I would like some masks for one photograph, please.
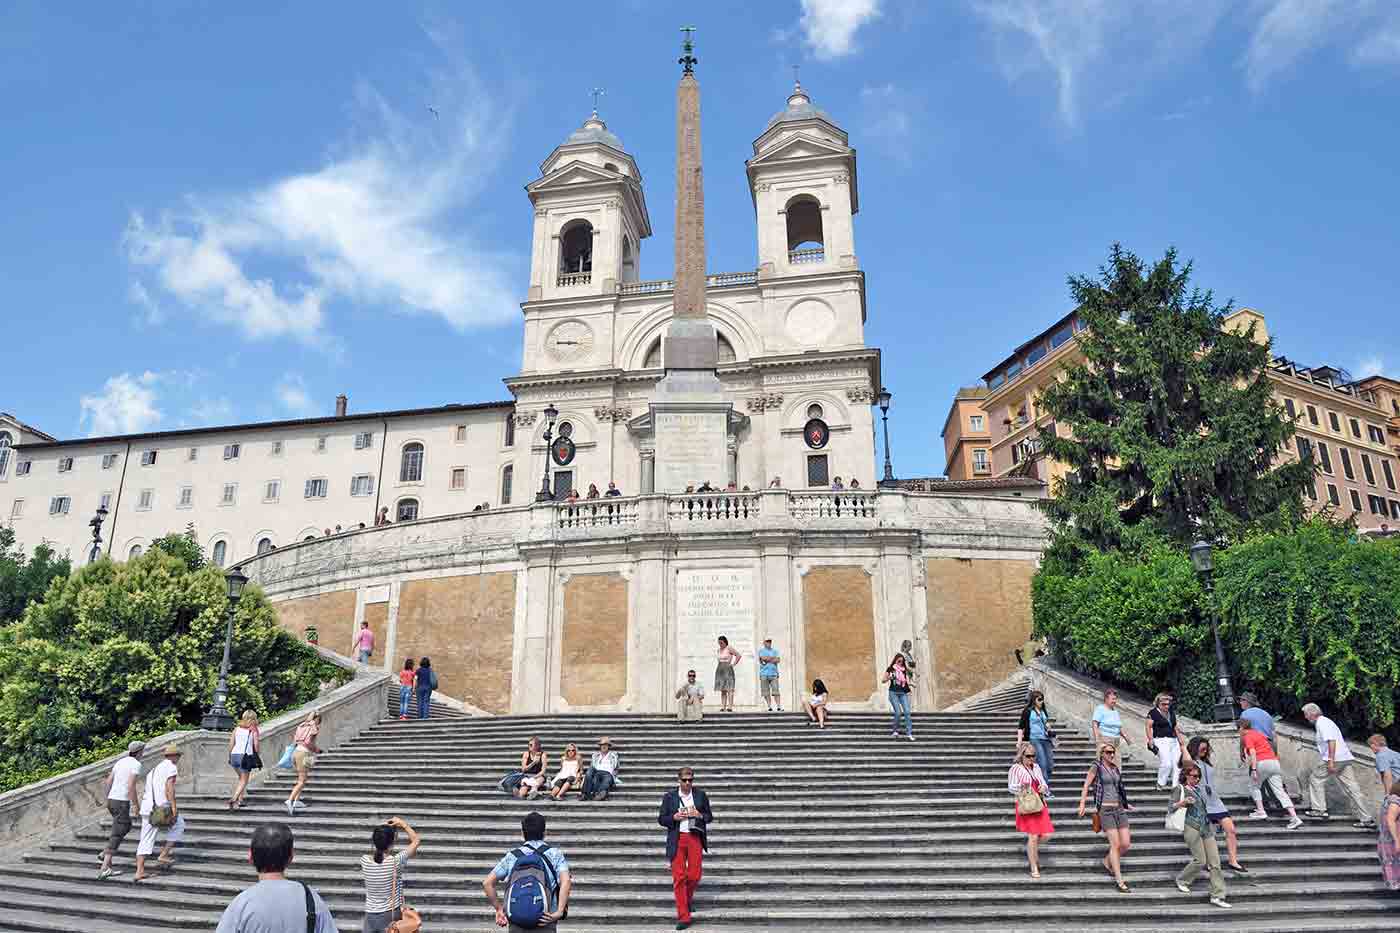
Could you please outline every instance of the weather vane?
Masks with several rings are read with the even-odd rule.
[[[693,55],[693,34],[697,28],[692,26],[685,26],[680,29],[685,35],[682,46],[683,56],[678,61],[683,67],[683,74],[693,74],[694,65],[699,62]]]
[[[799,74],[800,64],[792,64],[792,68],[794,76],[794,83],[797,88],[801,88]]]
[[[600,87],[596,87],[591,90],[591,95],[593,98],[593,111],[595,115],[597,114],[599,98],[605,95],[605,89]]]

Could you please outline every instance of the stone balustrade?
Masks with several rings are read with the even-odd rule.
[[[591,282],[591,272],[572,273],[560,274],[557,279],[557,287],[569,287],[588,284]]]
[[[618,293],[625,296],[668,292],[674,289],[674,279],[662,279],[619,283]],[[706,288],[719,288],[757,284],[757,271],[744,271],[710,274],[706,278]]]
[[[789,263],[794,264],[800,264],[819,263],[824,261],[824,247],[809,248],[790,250],[788,254]]]

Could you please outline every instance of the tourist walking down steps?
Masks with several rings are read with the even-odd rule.
[[[892,711],[892,737],[898,737],[900,722],[902,716],[908,741],[915,741],[912,728],[912,721],[910,700],[913,686],[913,676],[908,667],[903,652],[895,655],[882,677],[881,682],[888,684],[888,697]]]
[[[1181,770],[1181,784],[1176,790],[1166,819],[1167,828],[1180,830],[1193,858],[1176,877],[1176,886],[1184,894],[1190,893],[1192,883],[1203,868],[1208,868],[1210,881],[1210,904],[1220,908],[1231,908],[1230,904],[1225,900],[1226,888],[1215,837],[1215,826],[1207,811],[1207,796],[1201,787],[1202,769],[1195,761],[1188,761]]]
[[[1016,829],[1027,836],[1027,853],[1030,875],[1034,879],[1040,878],[1038,855],[1041,842],[1055,832],[1046,801],[1048,794],[1048,783],[1038,763],[1036,746],[1029,742],[1020,742],[1016,759],[1008,771],[1008,789],[1015,797]]]
[[[1101,743],[1098,748],[1098,759],[1090,767],[1086,775],[1078,805],[1078,814],[1081,818],[1085,813],[1088,796],[1092,788],[1095,808],[1093,827],[1095,832],[1104,832],[1110,849],[1101,864],[1113,877],[1120,893],[1129,893],[1129,888],[1122,878],[1122,858],[1132,845],[1128,814],[1135,809],[1129,802],[1117,758],[1117,748],[1113,744]]]
[[[1204,737],[1196,736],[1187,741],[1186,757],[1200,766],[1201,775],[1200,791],[1204,797],[1207,816],[1210,821],[1225,831],[1228,859],[1226,867],[1239,874],[1247,874],[1247,870],[1238,861],[1238,836],[1234,821],[1228,809],[1219,795],[1214,776],[1211,744]]]
[[[685,766],[678,771],[678,785],[664,794],[657,822],[668,831],[666,855],[671,867],[678,930],[690,928],[692,922],[693,900],[703,873],[703,854],[707,849],[708,824],[714,819],[708,798],[704,791],[695,787],[693,769]]]
[[[331,912],[319,893],[305,884],[287,879],[285,873],[293,858],[294,838],[291,829],[281,822],[259,826],[252,835],[248,857],[258,875],[258,882],[235,897],[224,910],[215,933],[339,933]]]
[[[106,803],[112,822],[107,846],[99,856],[100,866],[97,878],[103,881],[113,875],[112,860],[120,844],[132,827],[131,809],[140,807],[141,801],[138,790],[141,770],[141,757],[146,749],[143,741],[132,741],[128,747],[128,754],[113,764],[106,783]]]
[[[1037,763],[1044,775],[1045,795],[1048,800],[1054,797],[1049,785],[1053,776],[1054,758],[1055,730],[1050,726],[1044,696],[1041,691],[1032,691],[1018,723],[1017,741],[1018,749],[1022,742],[1028,742],[1034,747]]]

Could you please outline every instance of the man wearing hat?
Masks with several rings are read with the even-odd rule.
[[[112,822],[107,847],[101,852],[98,879],[103,880],[112,876],[112,859],[119,845],[132,828],[131,811],[133,806],[139,806],[138,781],[141,771],[141,758],[145,749],[144,742],[134,741],[129,744],[127,754],[114,763],[106,783],[105,798]]]
[[[142,819],[141,836],[137,851],[135,882],[145,879],[145,858],[153,853],[158,832],[164,827],[167,831],[166,841],[156,862],[165,868],[173,864],[172,850],[182,837],[185,829],[185,821],[179,812],[175,789],[178,773],[178,763],[182,753],[176,744],[167,744],[163,750],[163,760],[147,774],[140,809]]]

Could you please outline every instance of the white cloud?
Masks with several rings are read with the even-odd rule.
[[[1323,48],[1338,45],[1350,49],[1350,61],[1359,66],[1400,64],[1400,14],[1393,2],[1372,0],[1261,0],[1256,5],[1262,12],[1254,29],[1243,61],[1248,87],[1255,92],[1262,91],[1272,80],[1284,74],[1309,54]]]
[[[907,95],[892,83],[863,87],[860,93],[863,115],[862,135],[879,141],[885,145],[887,153],[906,166],[912,161],[911,147],[914,127],[914,114]]]
[[[329,308],[338,298],[440,316],[459,330],[512,320],[517,302],[504,271],[516,258],[475,242],[459,220],[498,160],[509,119],[495,103],[498,96],[464,71],[435,81],[430,98],[441,118],[433,118],[417,99],[402,112],[366,84],[355,95],[357,124],[371,129],[339,147],[320,169],[277,178],[246,191],[220,195],[192,195],[178,208],[132,214],[122,240],[144,295],[155,289],[197,314],[238,327],[249,338],[289,337],[324,344]]]
[[[146,371],[135,377],[125,372],[107,379],[100,393],[93,395],[85,395],[80,398],[80,423],[85,426],[89,437],[142,432],[156,428],[164,414],[156,407],[157,395],[156,387],[162,377],[152,371]]]
[[[164,319],[163,312],[140,281],[133,280],[130,284],[128,290],[128,300],[139,309],[139,318],[142,323],[153,326],[162,323]]]
[[[206,425],[227,424],[233,420],[233,407],[231,401],[225,397],[216,398],[201,398],[188,409],[187,423],[202,426]]]
[[[304,379],[298,374],[288,373],[279,383],[276,389],[277,397],[287,411],[296,416],[308,416],[312,414],[315,407],[306,390]]]
[[[799,24],[805,44],[811,48],[816,58],[827,60],[843,57],[856,51],[855,36],[860,27],[880,17],[880,0],[801,0],[802,13]]]
[[[1383,374],[1385,370],[1383,359],[1377,355],[1373,355],[1363,359],[1357,364],[1354,374],[1356,378],[1361,379]]]
[[[1380,30],[1368,36],[1358,45],[1353,54],[1353,61],[1360,65],[1400,65],[1400,14]]]

